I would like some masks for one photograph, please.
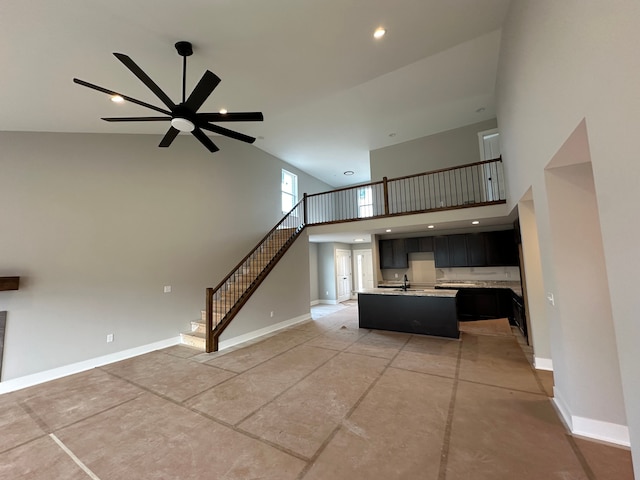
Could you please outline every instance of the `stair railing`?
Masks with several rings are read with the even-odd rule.
[[[489,160],[412,175],[363,184],[310,195],[304,194],[303,198],[240,262],[216,287],[206,289],[206,352],[218,351],[219,337],[252,294],[306,226],[347,222],[377,218],[506,203],[506,195],[502,159]]]
[[[305,228],[305,196],[272,230],[268,233],[236,266],[215,288],[206,288],[206,307],[205,316],[206,330],[205,337],[207,354],[218,350],[219,338],[231,321],[275,265]]]

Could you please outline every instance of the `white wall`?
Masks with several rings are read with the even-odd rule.
[[[640,63],[637,46],[640,42],[640,2],[629,0],[603,2],[599,0],[521,0],[513,1],[504,24],[497,85],[497,110],[510,204],[515,203],[532,187],[545,289],[550,292],[556,291],[556,274],[553,259],[553,243],[544,175],[544,168],[585,118],[600,222],[604,254],[625,404],[636,477],[640,478],[640,387],[640,354],[637,348],[640,326],[637,317],[639,307],[635,285],[637,267],[640,263],[640,224],[631,220],[637,217],[637,202],[635,198],[640,170],[637,135],[640,116],[640,96],[638,90]],[[599,412],[594,421],[614,426],[618,413]],[[562,324],[562,317],[557,313],[550,321]],[[554,369],[564,368],[553,355]],[[598,344],[593,346],[593,355],[598,355]],[[609,392],[601,391],[598,396],[607,396]],[[592,423],[595,434],[599,424]],[[603,398],[595,398],[593,403],[599,403]]]
[[[169,149],[157,148],[158,136],[146,135],[49,134],[1,132],[0,139],[0,275],[21,275],[21,290],[14,292],[0,292],[0,310],[8,310],[3,369],[3,381],[171,338],[188,329],[190,321],[199,318],[204,305],[205,288],[215,286],[280,218],[280,169],[284,167],[299,175],[300,191],[314,192],[328,190],[328,186],[254,147],[222,137],[215,140],[222,150],[212,155],[190,136],[180,135]],[[309,313],[308,269],[304,282],[299,275],[283,275],[268,308],[289,317]],[[308,248],[296,255],[301,264],[308,264]],[[256,324],[262,326],[263,305],[259,307]],[[113,332],[116,341],[106,344],[106,335]],[[163,285],[172,285],[172,293],[163,294]],[[303,301],[290,301],[295,292]],[[251,321],[245,323],[243,330],[252,328]],[[282,319],[279,315],[269,321],[276,323]],[[243,315],[252,316],[250,305]]]
[[[370,151],[371,181],[378,181],[385,177],[391,178],[420,173],[480,161],[480,152],[477,132],[496,128],[497,124],[496,119],[492,119],[395,145]]]

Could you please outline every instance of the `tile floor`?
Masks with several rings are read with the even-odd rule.
[[[552,375],[532,370],[516,335],[464,332],[460,341],[381,331],[358,330],[356,304],[349,302],[339,306],[314,308],[314,320],[243,346],[207,355],[183,346],[172,347],[20,391],[0,396],[0,479],[100,479],[271,479],[276,480],[481,479],[612,479],[632,479],[630,451],[568,436],[550,401]]]

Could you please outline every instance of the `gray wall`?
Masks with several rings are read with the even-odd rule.
[[[318,243],[318,281],[319,297],[321,301],[329,301],[333,302],[337,300],[337,292],[335,266],[335,250],[338,249],[352,250],[353,245],[335,242]],[[363,248],[358,243],[358,248]]]
[[[480,153],[477,133],[498,127],[496,119],[492,119],[470,125],[376,150],[370,152],[371,181],[379,181],[384,177],[393,178],[435,170],[480,161]]]
[[[636,478],[640,478],[640,359],[637,343],[640,333],[638,318],[637,267],[640,263],[640,224],[629,220],[637,217],[637,201],[635,197],[640,170],[637,134],[640,109],[637,80],[640,76],[640,56],[636,53],[640,39],[640,3],[632,0],[615,1],[615,8],[598,0],[532,0],[512,2],[504,24],[497,83],[497,109],[510,205],[515,205],[531,188],[537,226],[544,290],[556,295],[555,305],[545,304],[550,326],[554,369],[558,371],[558,391],[566,400],[564,416],[574,428],[592,436],[603,434],[624,439],[624,425],[618,425],[626,415]],[[606,276],[613,322],[614,345],[607,339],[603,361],[598,367],[596,382],[603,378],[602,367],[608,369],[611,379],[620,376],[625,411],[621,412],[619,385],[611,393],[607,388],[591,389],[591,371],[577,368],[587,351],[597,359],[601,353],[601,340],[589,343],[603,326],[586,317],[575,330],[570,315],[576,310],[575,299],[580,295],[581,283],[568,286],[566,266],[556,262],[555,254],[564,250],[558,239],[559,230],[550,213],[552,202],[544,170],[581,129],[584,139],[576,144],[587,153],[592,167],[596,206],[601,228],[593,235],[601,237]],[[615,353],[620,370],[607,357],[611,347]],[[607,302],[609,298],[603,290],[601,295],[587,300]],[[561,156],[571,161],[575,155],[571,147]]]
[[[310,299],[311,303],[316,303],[321,299],[319,286],[318,263],[318,244],[309,242],[309,260],[310,282]]]
[[[21,289],[16,292],[0,292],[0,310],[8,310],[3,381],[179,336],[204,308],[204,288],[216,285],[280,218],[280,170],[284,167],[299,175],[299,191],[314,192],[329,190],[329,186],[252,146],[224,138],[215,139],[222,151],[212,155],[190,136],[180,135],[169,149],[158,149],[158,135],[115,135],[27,133],[0,132],[0,275],[21,275]],[[259,297],[243,311],[242,319],[230,332],[239,334],[309,312],[309,269],[288,263],[294,274],[279,276],[278,282],[269,282],[261,294],[271,298],[265,303]],[[308,264],[307,238],[296,241],[292,256],[303,266]],[[265,309],[276,312],[273,318],[263,319]],[[113,332],[116,341],[106,344],[106,335]],[[172,285],[172,293],[163,294],[163,285]]]

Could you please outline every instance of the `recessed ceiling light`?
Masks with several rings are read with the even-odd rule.
[[[354,175],[354,171],[348,170],[343,173],[344,175],[349,176]]]
[[[386,29],[380,27],[376,29],[373,35],[376,39],[382,38],[386,33]]]
[[[434,225],[430,225],[426,227],[429,229],[433,229],[434,227]]]
[[[393,231],[390,229],[386,229],[386,231],[387,233]]]
[[[115,95],[111,96],[111,101],[115,102],[116,103],[120,103],[124,102],[124,98],[122,96],[118,95]]]
[[[394,132],[391,133],[387,136],[391,137],[395,137],[397,134]]]
[[[353,240],[355,241],[353,242],[364,242],[364,238],[357,238]]]
[[[480,222],[476,220],[477,221],[472,221],[473,226],[474,225],[478,225]]]
[[[485,111],[485,107],[481,107],[479,108],[474,112],[479,113],[480,113],[484,111]]]
[[[229,113],[228,112],[227,109],[223,108],[219,110],[219,113],[224,115],[225,114]]]

